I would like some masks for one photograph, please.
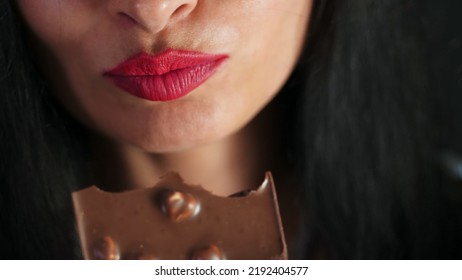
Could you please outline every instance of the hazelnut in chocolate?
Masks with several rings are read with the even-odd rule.
[[[265,182],[256,190],[244,192],[230,197],[218,197],[200,187],[188,185],[175,173],[169,173],[158,184],[151,188],[135,190],[119,193],[111,193],[102,191],[94,186],[72,194],[84,259],[185,259],[208,260],[231,259],[287,259],[287,253],[273,180],[270,173],[266,174]]]

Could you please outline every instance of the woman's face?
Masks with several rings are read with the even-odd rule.
[[[130,144],[151,152],[173,152],[218,140],[230,135],[245,125],[268,103],[284,84],[298,59],[306,32],[313,0],[30,0],[17,0],[19,8],[32,32],[41,66],[55,93],[69,111],[86,125],[120,143]]]

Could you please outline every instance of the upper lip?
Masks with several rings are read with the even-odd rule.
[[[161,54],[153,55],[143,52],[137,54],[129,58],[112,69],[105,72],[104,75],[108,76],[131,77],[156,76],[164,75],[169,72],[181,69],[194,67],[200,65],[206,64],[229,57],[225,54],[209,54],[200,52],[169,49],[164,50]]]

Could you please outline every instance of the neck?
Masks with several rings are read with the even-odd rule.
[[[202,185],[206,189],[215,194],[225,196],[247,189],[254,189],[260,185],[266,171],[272,171],[277,183],[278,177],[285,177],[284,162],[284,149],[279,136],[279,125],[275,125],[278,115],[274,108],[269,106],[248,125],[236,133],[224,139],[202,146],[179,152],[157,154],[153,153],[147,153],[135,147],[112,142],[100,136],[94,136],[92,142],[95,152],[95,184],[104,189],[115,191],[153,186],[161,176],[171,171],[178,172],[188,184]]]

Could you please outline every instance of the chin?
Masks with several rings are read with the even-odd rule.
[[[198,102],[179,102],[177,103],[163,104],[150,109],[137,111],[118,124],[122,125],[118,127],[113,127],[115,133],[110,133],[115,137],[140,149],[146,152],[153,153],[166,153],[179,152],[216,142],[233,133],[239,125],[222,110],[220,106],[206,106],[202,103],[196,104]],[[132,119],[144,121],[134,123]]]
[[[132,146],[136,147],[144,152],[159,154],[181,152],[217,142],[232,134],[236,130],[225,125],[212,125],[208,122],[208,126],[204,124],[198,124],[192,127],[174,123],[168,125],[164,123],[160,124],[152,124],[142,129],[125,131],[119,138],[124,142]]]
[[[143,139],[135,139],[132,141],[130,141],[131,146],[135,146],[136,147],[144,152],[156,154],[162,154],[182,152],[217,142],[224,138],[226,136],[214,136],[200,137],[199,138],[197,134],[195,138],[183,139],[185,138],[167,137],[157,134]]]

